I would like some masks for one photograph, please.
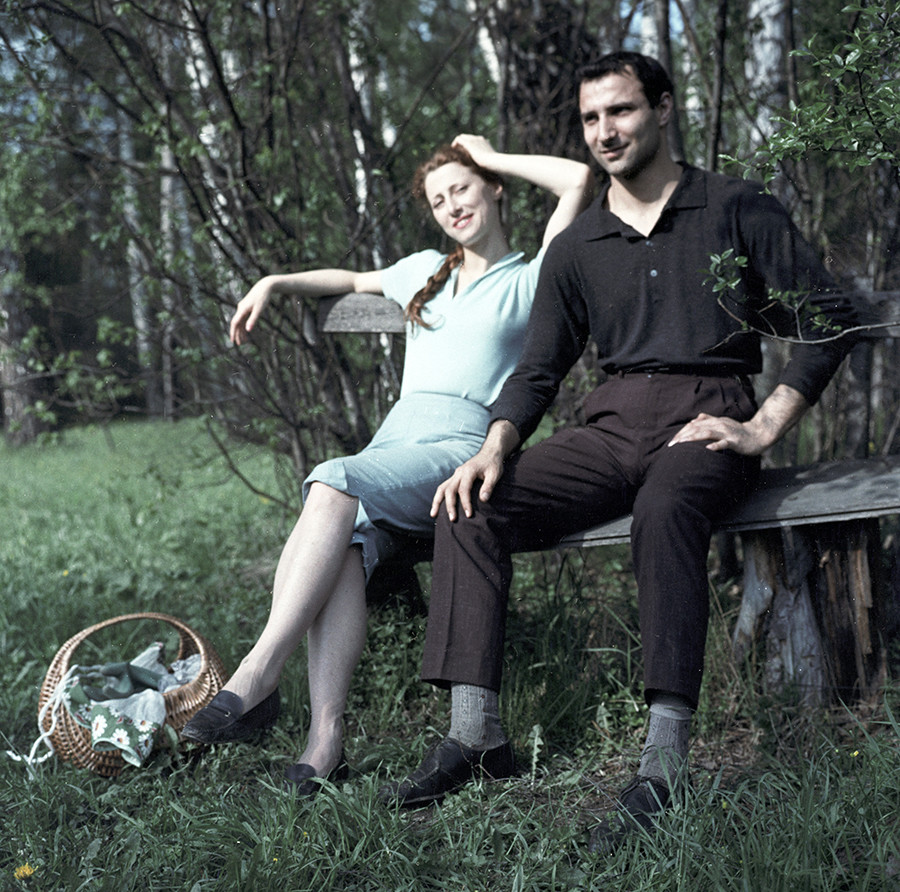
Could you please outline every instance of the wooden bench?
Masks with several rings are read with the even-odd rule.
[[[765,640],[765,683],[770,690],[796,689],[798,700],[805,705],[867,697],[880,690],[886,669],[884,632],[891,600],[900,598],[900,592],[888,593],[883,568],[879,519],[900,514],[900,455],[821,463],[810,467],[765,469],[755,490],[719,531],[740,534],[743,551],[743,598],[733,637],[734,655],[743,660],[759,636]],[[398,333],[405,329],[399,307],[378,296],[351,294],[319,301],[318,326],[321,332]],[[866,329],[863,337],[872,339],[900,337],[900,292],[854,292]],[[630,542],[630,515],[564,538],[559,548],[602,546]]]

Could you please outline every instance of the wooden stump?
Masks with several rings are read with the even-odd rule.
[[[744,658],[761,630],[765,645],[765,686],[773,692],[796,688],[801,705],[814,706],[866,698],[877,691],[885,679],[886,657],[880,629],[883,621],[878,520],[868,519],[742,533],[745,569],[743,602],[733,638],[735,656]]]

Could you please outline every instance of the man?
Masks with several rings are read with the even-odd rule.
[[[550,245],[542,268],[523,355],[492,409],[492,424],[480,451],[437,490],[433,507],[437,523],[432,591],[422,677],[452,690],[450,733],[406,780],[383,789],[382,799],[411,807],[440,799],[478,774],[504,778],[514,773],[512,750],[499,722],[497,695],[500,687],[505,619],[513,552],[550,547],[566,534],[633,511],[632,546],[650,727],[635,780],[620,794],[618,817],[596,829],[591,842],[595,851],[609,851],[632,826],[649,826],[685,782],[690,721],[700,690],[708,615],[707,559],[712,528],[754,485],[761,453],[788,430],[819,395],[849,347],[849,338],[834,337],[834,328],[852,323],[852,308],[824,292],[834,285],[779,203],[752,184],[677,164],[670,159],[665,131],[674,106],[672,82],[657,61],[634,53],[614,53],[580,72],[579,105],[586,144],[610,180],[593,205]],[[585,421],[519,453],[590,337],[607,378],[585,401]],[[761,370],[761,328],[804,334],[793,355],[774,390],[757,409],[748,376]],[[710,280],[711,255],[730,251],[740,280],[734,295],[714,291]],[[766,290],[807,293],[807,311],[787,311]],[[828,337],[812,318],[821,311],[829,321]]]

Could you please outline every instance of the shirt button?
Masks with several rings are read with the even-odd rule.
[[[650,276],[655,278],[658,274],[658,272],[655,268],[650,271]]]

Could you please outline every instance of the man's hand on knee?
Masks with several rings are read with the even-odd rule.
[[[517,448],[520,442],[518,431],[512,423],[502,418],[492,422],[480,451],[456,470],[452,476],[438,487],[432,503],[431,516],[436,518],[443,502],[450,520],[455,521],[457,517],[457,504],[461,505],[466,518],[473,515],[473,493],[476,482],[481,481],[478,500],[487,502],[503,473],[505,458]]]
[[[479,452],[471,459],[456,469],[453,475],[441,484],[436,491],[431,508],[431,517],[437,517],[442,503],[445,507],[449,518],[453,522],[457,517],[457,504],[461,505],[465,517],[471,517],[473,513],[473,493],[480,480],[479,497],[480,501],[487,501],[493,489],[503,472],[503,460]]]
[[[742,454],[749,455],[757,454],[765,447],[758,442],[746,425],[727,417],[717,417],[702,413],[685,425],[672,439],[668,445],[673,446],[681,443],[706,441],[707,448],[714,451],[729,449]]]

